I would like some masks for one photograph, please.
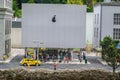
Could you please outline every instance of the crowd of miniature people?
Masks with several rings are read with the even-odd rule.
[[[71,61],[71,54],[70,49],[66,50],[58,50],[60,51],[56,50],[46,49],[48,50],[42,50],[40,51],[38,57],[39,57],[39,61],[40,59],[43,63],[44,62],[51,60],[55,61],[58,60],[60,62],[65,61],[63,62],[67,61],[67,62]]]
[[[62,50],[59,50],[55,49],[57,50],[47,49],[47,50],[43,50],[39,51],[38,57],[40,61],[45,62],[49,61],[49,60],[62,62],[63,60],[64,64],[66,61],[68,63],[72,61],[73,53],[72,54],[70,49],[64,50],[60,49]],[[82,62],[82,59],[86,59],[86,56],[84,52],[82,53],[83,52],[79,52],[77,56],[78,56],[79,61]]]
[[[65,62],[63,63],[67,62],[68,63],[72,61],[73,59],[73,54],[76,53],[77,53],[78,60],[81,62],[83,61],[81,60],[87,60],[85,52],[82,50],[76,52],[72,52],[74,51],[70,49],[45,49],[43,50],[39,50],[38,54],[36,51],[36,55],[39,55],[35,57],[34,58],[34,53],[33,52],[29,51],[27,53],[27,57],[29,58],[38,59],[43,62],[51,61],[52,59],[53,62],[58,61],[61,63],[61,62]],[[32,55],[30,54],[32,53]]]

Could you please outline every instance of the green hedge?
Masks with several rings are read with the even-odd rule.
[[[59,71],[56,72],[52,71],[47,71],[49,72],[40,70],[34,71],[27,71],[23,69],[16,69],[18,70],[14,69],[16,70],[8,70],[0,71],[0,80],[120,80],[120,72],[116,73],[114,77],[113,76],[111,72],[106,72],[102,70],[90,70],[78,71],[80,70],[76,71],[78,70],[69,71],[71,70]]]

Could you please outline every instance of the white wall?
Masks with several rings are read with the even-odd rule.
[[[93,34],[93,29],[94,17],[94,13],[87,13],[86,16],[86,42],[87,44],[91,44],[92,46],[93,42],[92,44]],[[16,26],[18,28],[12,28],[11,35],[12,48],[13,47],[18,47],[18,48],[22,47],[21,44],[21,33],[22,35],[21,31],[21,27],[18,26],[20,25]],[[21,23],[21,20],[20,21]]]
[[[99,34],[98,39],[94,38],[93,40],[95,45],[99,45],[99,40],[100,40],[104,40],[102,39],[107,36],[111,36],[113,39],[113,29],[116,28],[120,28],[120,25],[114,25],[113,23],[114,17],[114,13],[120,13],[120,9],[119,11],[120,7],[120,6],[113,6],[101,5],[103,6],[99,5],[97,6],[95,6],[94,9],[94,14],[100,14],[99,20],[99,24],[94,24],[94,28],[95,27],[101,28],[101,32],[99,28]],[[101,35],[101,39],[100,39],[100,35]]]
[[[12,52],[9,52],[5,51],[5,46],[9,45],[8,46],[7,48],[6,46],[6,50],[10,50],[8,48],[10,47],[11,50],[11,43],[10,45],[6,43],[5,45],[5,41],[11,39],[11,34],[10,33],[6,35],[5,34],[5,20],[10,20],[11,23],[12,18],[11,20],[12,16],[12,10],[4,9],[3,7],[1,8],[0,9],[0,61],[2,58],[3,54],[11,55],[9,54]],[[8,24],[10,28],[11,28],[11,24]],[[3,4],[2,2],[1,4]],[[1,7],[1,6],[0,5],[0,7]]]
[[[23,4],[22,9],[22,43],[23,47],[38,47],[43,46],[53,48],[81,48],[85,47],[85,42],[86,24],[86,6],[73,5],[53,4]],[[56,15],[56,20],[58,20],[54,23],[51,21],[54,15]],[[39,43],[43,43],[42,45]],[[36,42],[38,43],[33,43]]]
[[[4,0],[0,0],[0,8],[4,8]]]
[[[0,8],[7,8],[12,10],[12,1],[14,0],[0,0]]]
[[[11,31],[11,41],[12,47],[18,48],[22,47],[21,44],[21,36],[22,32],[21,34],[21,28],[12,28]]]
[[[93,29],[94,17],[94,13],[87,13],[86,16],[86,43],[88,44],[92,44],[93,33]]]
[[[0,19],[0,58],[1,60],[4,53],[5,55],[5,34],[4,23],[4,19]],[[1,13],[0,15],[2,16]]]
[[[113,23],[114,17],[114,13],[120,13],[120,6],[103,6],[102,9],[102,40],[104,37],[110,35],[113,39],[113,28],[120,28],[120,25],[114,25]]]
[[[101,34],[100,31],[101,17],[101,5],[96,5],[98,6],[94,6],[94,24],[93,22],[94,26],[93,24],[94,27],[93,32],[93,46],[95,47],[99,47],[100,35]],[[98,28],[98,33],[95,33],[95,28]],[[95,37],[94,35],[98,35],[98,37]]]
[[[86,16],[86,42],[87,44],[91,44],[92,46],[93,42],[92,44],[93,34],[93,29],[94,17],[94,13],[87,13]],[[21,31],[21,27],[17,26],[16,27],[18,28],[12,28],[11,35],[12,48],[13,47],[18,47],[18,48],[22,47],[21,44],[21,33],[22,35]],[[20,21],[21,23],[21,20]]]

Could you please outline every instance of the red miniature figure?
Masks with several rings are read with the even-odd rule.
[[[56,70],[56,66],[57,66],[55,62],[54,61],[53,68],[54,66],[54,70]]]

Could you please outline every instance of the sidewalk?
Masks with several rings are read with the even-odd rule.
[[[22,49],[11,49],[11,55],[9,56],[10,57],[5,60],[0,60],[0,63],[9,63],[13,58],[19,54],[20,55],[24,55],[24,50]]]
[[[101,53],[89,52],[91,53],[87,53],[87,56],[92,56],[101,57]]]
[[[56,64],[86,64],[91,64],[88,60],[87,63],[85,63],[85,59],[84,61],[83,59],[81,63],[78,59],[72,59],[74,60],[67,62],[69,63],[65,62],[65,63],[64,62],[63,60],[61,63],[58,61],[56,61]],[[51,61],[46,62],[43,64],[51,64],[55,63],[51,60]]]
[[[101,57],[101,53],[97,53],[91,52],[92,53],[88,53],[87,56],[90,56]],[[98,59],[97,59],[101,64],[106,65],[107,65],[106,61],[105,61],[100,58]]]
[[[107,62],[101,59],[99,59],[97,60],[101,62],[100,63],[104,65],[109,65],[106,63]]]
[[[0,63],[8,63],[16,56],[18,55],[16,54],[11,54],[11,56],[5,60],[1,60]]]

